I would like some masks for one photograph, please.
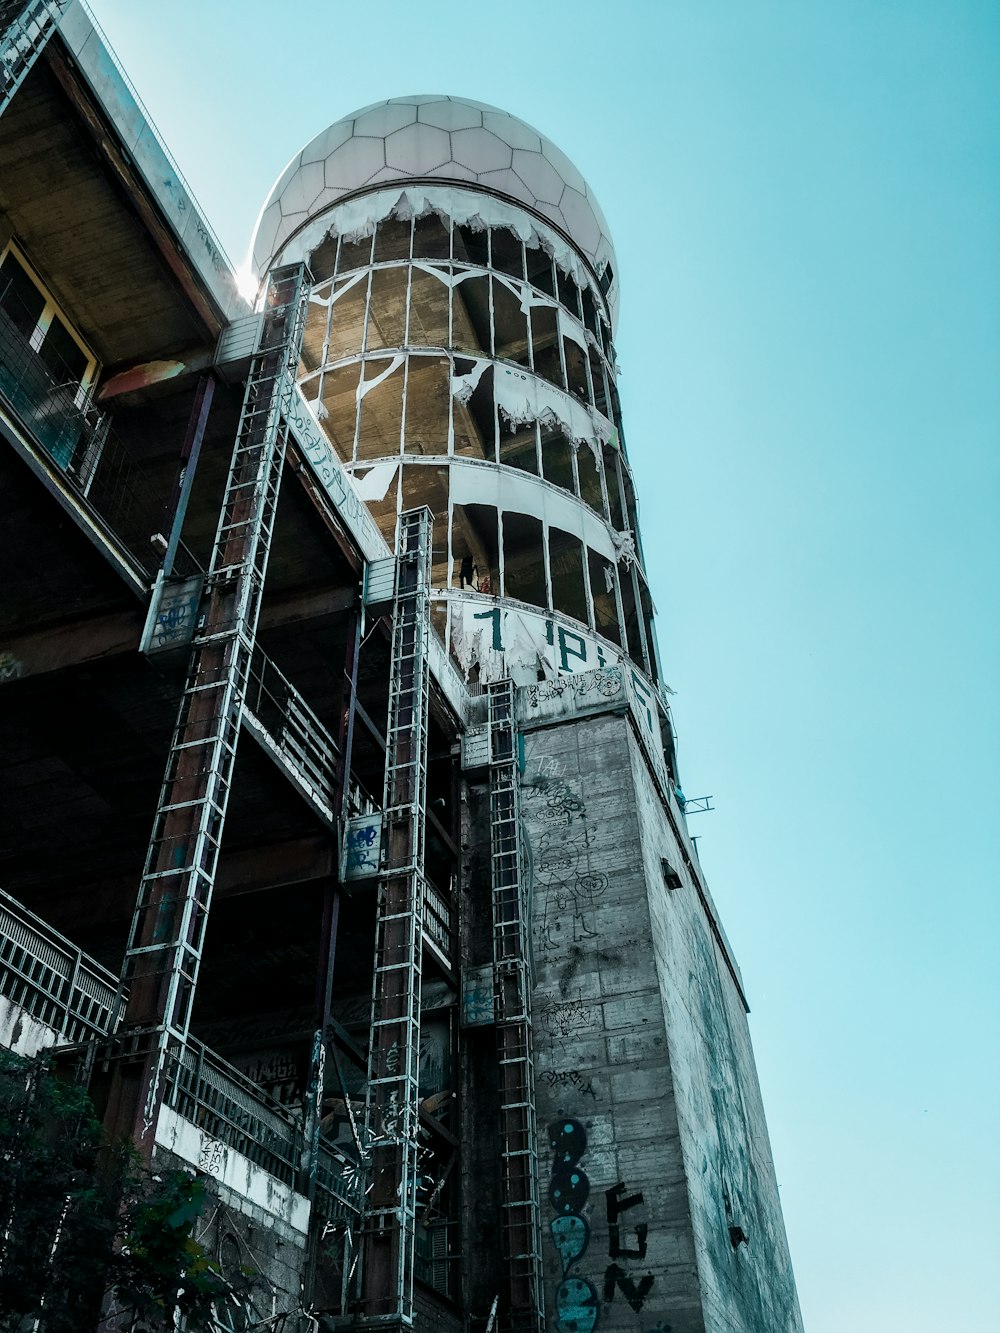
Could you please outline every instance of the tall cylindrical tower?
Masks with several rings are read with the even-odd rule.
[[[314,278],[303,356],[302,388],[391,545],[399,512],[426,504],[434,514],[434,621],[467,679],[484,682],[510,673],[521,684],[626,658],[655,684],[659,674],[651,604],[639,546],[634,485],[625,452],[615,375],[616,261],[602,212],[579,172],[553,144],[517,118],[481,103],[439,96],[417,96],[380,103],[336,123],[304,148],[283,172],[261,214],[252,248],[257,272],[307,258]]]

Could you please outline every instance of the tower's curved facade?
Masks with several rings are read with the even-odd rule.
[[[613,339],[617,302],[616,263],[604,216],[579,172],[555,146],[517,118],[484,104],[443,97],[411,97],[375,105],[337,123],[306,146],[279,178],[259,218],[252,251],[259,275],[279,264],[308,259],[314,281],[303,351],[302,388],[391,546],[398,513],[425,505],[434,513],[433,619],[468,680],[485,681],[510,673],[521,684],[626,658],[655,684],[659,674],[650,600],[638,538],[635,489],[624,448]]]

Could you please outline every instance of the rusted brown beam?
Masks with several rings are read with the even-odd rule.
[[[0,638],[0,680],[38,675],[129,652],[137,651],[145,617],[144,608],[138,607],[91,617],[81,621],[47,626],[14,636]]]
[[[177,381],[207,369],[213,364],[214,350],[200,350],[187,355],[182,359],[149,360],[118,371],[106,380],[96,396],[102,403],[126,393],[133,392],[168,381]]]
[[[354,585],[329,589],[313,590],[266,598],[261,609],[259,627],[263,631],[295,624],[308,622],[311,628],[323,628],[333,619],[338,618],[358,601],[358,589]]]

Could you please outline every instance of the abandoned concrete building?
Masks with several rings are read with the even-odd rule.
[[[687,830],[616,386],[617,261],[602,213],[576,166],[540,134],[506,111],[446,96],[401,97],[340,119],[296,156],[265,202],[254,237],[257,301],[241,297],[232,268],[87,8],[76,0],[0,4],[0,543],[0,1044],[24,1056],[80,1052],[109,1135],[132,1140],[143,1160],[205,1175],[215,1202],[201,1235],[256,1276],[219,1328],[486,1330],[508,1333],[796,1333],[801,1323],[747,1026],[743,986]]]

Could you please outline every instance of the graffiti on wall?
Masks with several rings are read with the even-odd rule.
[[[561,1264],[562,1274],[555,1296],[556,1324],[559,1333],[591,1333],[596,1328],[600,1313],[599,1296],[590,1282],[572,1270],[585,1254],[590,1240],[590,1226],[583,1212],[590,1194],[590,1181],[581,1162],[587,1147],[586,1129],[577,1119],[565,1118],[553,1121],[548,1127],[553,1159],[548,1199],[554,1214],[550,1223],[550,1234]]]

